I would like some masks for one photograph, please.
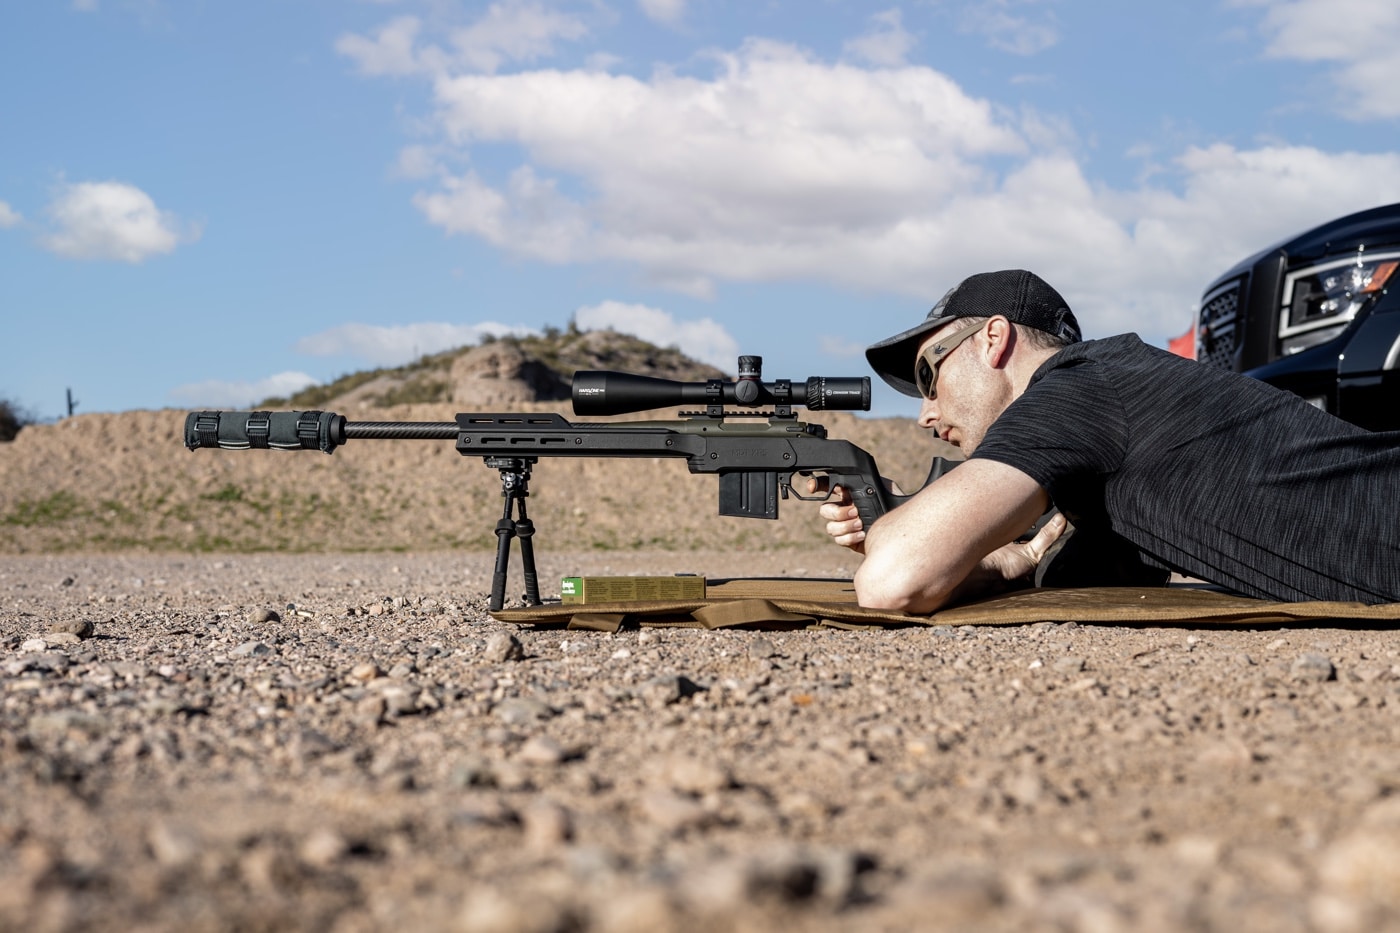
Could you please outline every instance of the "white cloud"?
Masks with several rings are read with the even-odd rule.
[[[338,52],[354,60],[362,73],[369,75],[406,75],[428,70],[427,63],[421,60],[414,47],[422,23],[417,17],[406,16],[397,18],[380,27],[371,38],[350,34],[342,35],[334,45]]]
[[[904,65],[908,54],[915,44],[915,37],[904,29],[901,12],[897,7],[871,16],[872,29],[866,34],[846,42],[842,48],[847,56],[880,67],[896,67]]]
[[[1039,15],[1030,15],[1022,11],[1026,8],[1035,6],[1035,0],[980,0],[971,4],[963,11],[961,27],[964,32],[981,35],[991,47],[1014,55],[1027,56],[1036,54],[1057,44],[1059,40],[1059,27],[1053,12],[1048,10],[1038,11]]]
[[[722,325],[709,317],[681,322],[668,312],[647,306],[608,300],[596,305],[579,308],[575,314],[575,323],[582,330],[611,330],[632,335],[662,347],[677,347],[693,358],[710,364],[727,372],[733,372],[740,350],[738,342]]]
[[[455,324],[440,322],[425,322],[404,325],[382,326],[353,323],[339,326],[299,339],[294,347],[297,352],[314,356],[352,356],[376,366],[396,366],[410,362],[422,356],[476,343],[484,336],[524,335],[535,332],[527,327],[489,322],[473,324]]]
[[[438,154],[430,147],[419,145],[408,145],[401,150],[393,170],[394,174],[401,178],[419,180],[430,178],[443,172],[443,168],[438,159]]]
[[[231,409],[246,408],[272,397],[287,397],[306,388],[318,384],[318,380],[304,373],[288,371],[277,374],[258,381],[230,381],[210,380],[182,385],[171,390],[169,394],[170,400],[184,406],[195,407]]]
[[[785,44],[752,40],[730,54],[715,53],[713,73],[698,76],[659,71],[646,78],[593,71],[527,70],[509,74],[458,74],[434,80],[437,165],[468,161],[471,171],[441,174],[414,197],[429,222],[451,233],[476,237],[516,255],[553,263],[621,262],[635,268],[643,279],[695,295],[712,295],[715,282],[803,280],[906,295],[929,302],[966,274],[992,268],[1029,267],[1046,276],[1070,298],[1090,334],[1138,330],[1149,336],[1181,332],[1206,281],[1270,241],[1348,211],[1400,199],[1400,154],[1330,153],[1304,146],[1212,147],[1160,155],[1149,180],[1116,189],[1091,180],[1074,154],[1080,145],[1064,121],[1028,110],[1012,111],[968,94],[948,77],[922,65],[874,69],[823,61]],[[511,147],[522,154],[514,167],[494,174],[489,161],[471,160],[476,146]]]
[[[0,229],[12,227],[17,225],[22,222],[23,218],[21,214],[15,210],[5,201],[0,201]]]
[[[1265,55],[1279,59],[1335,64],[1333,79],[1338,91],[1338,115],[1358,120],[1392,119],[1400,116],[1400,96],[1393,91],[1400,82],[1400,58],[1394,54],[1393,38],[1400,29],[1400,5],[1391,0],[1277,0],[1250,4],[1267,6],[1261,28],[1269,40]]]
[[[198,239],[198,230],[184,229],[174,215],[158,209],[151,197],[135,186],[118,182],[83,182],[65,185],[48,208],[53,230],[40,239],[45,248],[68,258],[110,260],[138,263],[153,256],[172,252],[178,245]]]
[[[353,34],[342,35],[335,43],[336,50],[355,61],[362,73],[370,75],[446,74],[452,68],[491,74],[506,63],[535,61],[553,56],[557,42],[582,39],[589,32],[583,20],[551,9],[542,3],[531,0],[503,0],[492,5],[469,26],[447,30],[445,44],[419,42],[424,23],[416,16],[401,16],[378,28],[370,38]]]
[[[684,17],[686,0],[638,0],[638,6],[647,17],[655,21],[665,24],[676,24]]]

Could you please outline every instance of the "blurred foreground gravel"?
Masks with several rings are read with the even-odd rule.
[[[607,634],[515,629],[485,616],[490,555],[0,557],[0,929],[615,931],[717,930],[1370,930],[1400,926],[1400,645],[1392,631],[1338,628],[1194,629],[1041,624],[1010,628],[906,629],[865,633],[648,630]],[[565,572],[850,575],[836,547],[814,554],[593,554],[540,556],[546,592]]]

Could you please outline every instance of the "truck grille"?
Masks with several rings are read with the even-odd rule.
[[[1232,370],[1236,367],[1234,359],[1237,346],[1237,321],[1239,300],[1243,279],[1237,279],[1208,294],[1203,300],[1199,316],[1196,357],[1198,361],[1222,368]]]

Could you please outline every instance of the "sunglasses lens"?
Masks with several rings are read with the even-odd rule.
[[[929,398],[933,389],[933,371],[926,359],[920,358],[916,365],[916,386],[922,396]]]

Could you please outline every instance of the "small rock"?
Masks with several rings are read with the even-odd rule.
[[[567,908],[548,899],[516,890],[509,895],[491,888],[481,887],[469,893],[455,927],[475,933],[534,933],[540,931],[579,929],[581,925]]]
[[[769,638],[760,635],[755,637],[749,642],[748,651],[749,657],[756,660],[765,660],[778,654],[777,648]]]
[[[507,725],[525,725],[550,718],[554,711],[548,704],[532,698],[521,697],[504,700],[496,706],[494,711],[497,718]]]
[[[383,672],[379,666],[371,660],[369,661],[362,661],[354,665],[351,670],[349,675],[352,680],[363,682],[368,682],[382,676]]]
[[[266,608],[253,610],[248,617],[249,624],[257,624],[275,623],[281,621],[281,616],[277,611]]]
[[[163,866],[171,868],[187,865],[199,855],[201,848],[199,837],[190,829],[165,822],[159,822],[150,828],[147,834],[147,843],[157,862]]]
[[[328,827],[323,827],[313,831],[304,841],[299,848],[298,853],[303,862],[314,867],[324,868],[343,858],[349,851],[350,847],[347,841],[336,831]]]
[[[1085,667],[1085,660],[1083,657],[1071,656],[1065,656],[1056,660],[1053,665],[1053,670],[1059,673],[1067,674],[1081,672]]]
[[[756,901],[798,902],[813,898],[819,892],[821,881],[821,870],[806,853],[798,849],[780,848],[756,857],[746,863],[745,890],[750,899]]]
[[[1336,674],[1334,665],[1327,656],[1313,652],[1304,652],[1294,661],[1291,667],[1291,674],[1295,679],[1309,681],[1329,681],[1335,679]]]
[[[269,655],[273,653],[271,648],[266,644],[260,641],[245,642],[229,651],[230,656],[239,657],[261,657]]]
[[[94,632],[94,623],[88,619],[66,620],[51,624],[48,635],[68,634],[73,636],[77,639],[86,639],[92,636]]]
[[[459,788],[476,787],[494,787],[496,783],[496,776],[488,760],[480,756],[471,756],[465,759],[452,770],[449,780],[450,785]]]
[[[24,641],[19,645],[19,650],[23,652],[41,652],[46,650],[48,646],[46,641],[42,638],[32,638]]]
[[[507,632],[496,632],[489,637],[482,654],[483,659],[491,663],[502,663],[510,661],[518,661],[524,659],[524,648],[521,642],[512,634]]]
[[[385,698],[380,695],[371,695],[360,700],[355,707],[355,719],[365,725],[375,726],[384,720],[388,707]]]
[[[549,851],[555,849],[571,840],[573,835],[572,817],[568,810],[557,804],[542,800],[527,807],[520,816],[523,827],[526,846],[538,852]]]
[[[496,795],[473,795],[452,813],[451,822],[456,825],[467,826],[499,827],[516,826],[521,823],[521,816],[500,797]]]
[[[699,692],[702,688],[686,677],[678,675],[662,675],[648,681],[639,688],[639,695],[650,707],[659,709]]]
[[[45,635],[43,639],[47,646],[62,646],[75,645],[80,643],[81,639],[75,634],[67,632],[53,632]]]
[[[518,760],[530,764],[550,766],[562,763],[568,756],[567,751],[559,742],[548,736],[531,736],[521,747],[518,754]]]
[[[687,794],[702,795],[727,789],[733,785],[733,780],[729,771],[716,761],[686,756],[676,756],[666,760],[662,767],[660,778],[672,789]]]
[[[668,831],[673,832],[703,826],[710,821],[711,815],[698,800],[667,790],[654,790],[642,794],[638,802],[641,813],[645,819]]]

